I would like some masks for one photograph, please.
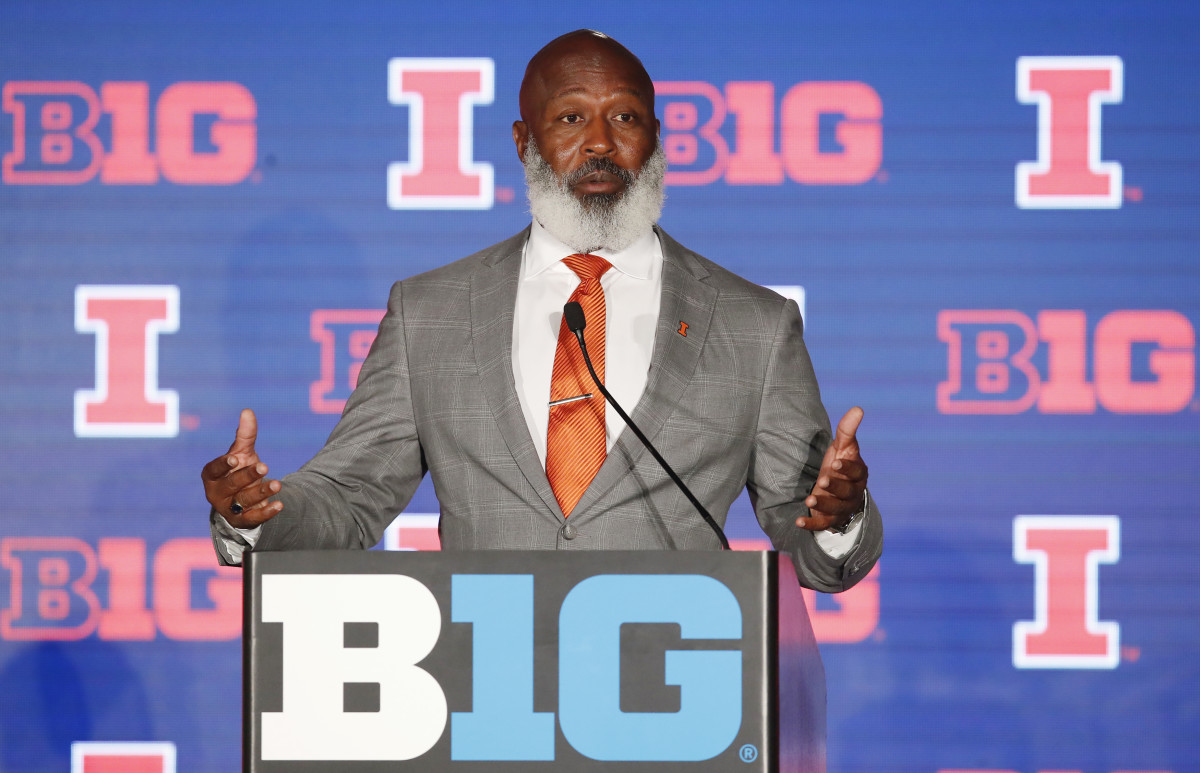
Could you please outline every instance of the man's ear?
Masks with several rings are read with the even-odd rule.
[[[528,141],[529,132],[527,124],[523,121],[518,120],[513,123],[513,138],[519,158],[523,163]]]

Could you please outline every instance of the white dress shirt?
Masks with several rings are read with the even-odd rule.
[[[581,282],[578,276],[561,260],[575,252],[551,235],[535,220],[523,256],[515,307],[512,360],[516,392],[539,457],[545,467],[550,387],[564,305]],[[613,266],[599,280],[605,296],[606,318],[605,386],[626,412],[630,414],[645,390],[654,342],[661,296],[662,251],[654,231],[648,231],[631,246],[617,253],[602,249],[591,253],[607,259]],[[610,451],[626,425],[610,404],[606,411],[606,444]]]
[[[515,306],[512,353],[515,389],[540,460],[545,467],[550,385],[564,305],[581,281],[561,260],[575,252],[550,234],[535,219],[523,256]],[[663,254],[657,236],[650,229],[630,246],[618,252],[598,250],[593,253],[607,259],[613,266],[600,278],[606,305],[605,387],[630,415],[646,388],[661,300]],[[843,535],[827,531],[813,532],[820,547],[833,558],[841,558],[855,546],[862,521],[857,522]],[[236,529],[220,518],[218,522],[225,543],[233,560],[240,560],[241,552],[255,543],[262,528]],[[610,451],[626,426],[610,404],[606,411],[606,444]],[[687,470],[676,470],[686,482]]]

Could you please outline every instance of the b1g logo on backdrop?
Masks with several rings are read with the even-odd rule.
[[[1191,404],[1195,387],[1196,359],[1194,328],[1186,316],[1171,310],[1117,310],[1102,316],[1090,334],[1087,316],[1083,310],[1044,310],[1034,318],[1015,310],[943,310],[937,315],[938,338],[948,346],[947,379],[937,385],[937,407],[943,414],[1014,414],[1032,410],[1048,414],[1090,414],[1100,407],[1117,414],[1163,414],[1180,412]]]
[[[241,568],[214,566],[212,542],[206,538],[174,538],[150,550],[145,539],[134,537],[103,537],[94,545],[73,537],[0,537],[0,583],[6,580],[9,593],[7,607],[0,610],[0,639],[14,641],[72,641],[94,636],[104,641],[150,641],[161,635],[174,640],[231,640],[241,635]]]
[[[661,106],[662,141],[670,168],[665,181],[670,185],[697,186],[721,181],[733,185],[780,185],[787,179],[806,185],[856,185],[872,179],[879,170],[882,158],[882,101],[870,85],[859,82],[803,82],[791,86],[777,102],[774,82],[728,82],[722,90],[707,82],[657,82],[654,87]],[[724,131],[731,117],[734,128],[731,138]]]
[[[725,583],[705,575],[595,575],[581,580],[566,593],[557,612],[557,712],[534,710],[535,616],[534,574],[454,574],[450,579],[451,623],[471,623],[471,711],[449,712],[446,687],[421,666],[442,637],[442,610],[432,590],[414,577],[395,574],[270,574],[262,577],[262,623],[282,623],[282,707],[261,712],[261,759],[265,761],[322,760],[411,760],[426,754],[440,741],[449,719],[451,761],[547,761],[556,759],[557,730],[576,752],[597,761],[697,761],[711,759],[729,748],[743,725],[742,609],[737,597]],[[622,704],[623,670],[647,667],[622,655],[622,629],[629,625],[677,625],[681,641],[712,640],[720,649],[668,648],[664,655],[666,684],[678,686],[678,708],[673,711],[631,711]]]
[[[357,385],[362,365],[377,334],[379,325],[385,313],[385,309],[317,309],[310,314],[310,338],[320,346],[320,378],[310,384],[310,409],[315,413],[341,413],[350,394]]]
[[[228,185],[243,181],[256,165],[256,101],[243,85],[230,82],[182,82],[169,85],[152,105],[149,87],[146,82],[105,82],[98,93],[86,84],[73,81],[11,81],[3,86],[3,111],[12,116],[13,146],[3,156],[1,177],[6,184],[79,185],[99,177],[101,183],[113,185],[149,185],[163,179],[181,185]]]
[[[1037,161],[1019,163],[1016,168],[1016,205],[1021,208],[1119,208],[1122,203],[1122,167],[1120,163],[1101,160],[1101,108],[1103,104],[1117,104],[1123,100],[1123,62],[1119,56],[1069,57],[1020,57],[1017,62],[1017,96],[1019,103],[1038,105]]]

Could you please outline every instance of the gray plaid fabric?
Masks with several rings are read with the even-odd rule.
[[[630,430],[623,432],[570,518],[574,539],[563,537],[563,517],[529,435],[514,386],[511,342],[516,291],[527,231],[465,259],[395,284],[377,337],[341,419],[324,448],[298,472],[283,478],[283,512],[265,524],[255,550],[371,547],[408,502],[426,471],[430,472],[441,508],[440,533],[444,550],[495,549],[717,549],[716,537]],[[882,549],[881,518],[871,501],[857,546],[843,559],[830,559],[810,533],[795,527],[832,434],[802,337],[802,322],[795,303],[738,277],[685,248],[659,230],[664,255],[662,303],[646,391],[631,416],[720,523],[743,488],[748,488],[759,520],[775,547],[793,556],[802,584],[831,593],[850,587],[872,568]],[[688,325],[686,337],[677,333],[681,320]]]

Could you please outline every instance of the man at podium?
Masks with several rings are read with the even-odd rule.
[[[723,536],[703,518],[595,385],[602,382],[720,525],[743,488],[748,489],[758,520],[776,548],[792,555],[802,585],[831,593],[849,588],[868,573],[882,550],[881,517],[866,489],[868,472],[855,437],[863,410],[851,408],[832,433],[805,345],[798,306],[685,248],[659,227],[666,163],[658,135],[653,82],[635,55],[602,33],[581,29],[551,41],[530,60],[520,91],[520,119],[513,124],[514,143],[525,168],[532,223],[517,235],[444,267],[397,283],[355,391],[324,448],[297,472],[273,481],[255,451],[257,428],[254,412],[243,410],[232,446],[202,469],[214,542],[221,564],[240,564],[243,551],[371,547],[429,472],[440,503],[442,549],[691,550],[719,548]],[[562,313],[565,303],[579,303],[580,322],[569,326]],[[580,351],[586,343],[595,380]]]

